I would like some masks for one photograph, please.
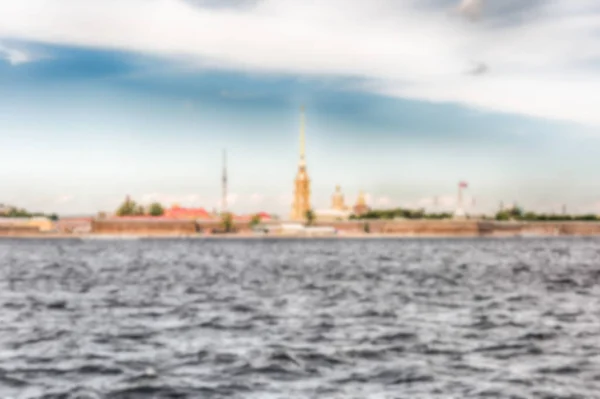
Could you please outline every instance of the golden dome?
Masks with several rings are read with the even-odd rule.
[[[359,195],[356,202],[356,205],[361,206],[365,206],[366,204],[365,196],[363,191],[361,190],[359,193]]]
[[[344,197],[342,193],[341,192],[341,188],[338,184],[334,193],[332,196],[332,203],[331,208],[335,210],[346,210],[347,208],[345,204],[344,203]]]

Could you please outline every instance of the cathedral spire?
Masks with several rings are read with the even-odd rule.
[[[305,156],[305,119],[304,106],[302,106],[301,109],[300,133],[300,166],[303,167],[306,165]]]
[[[304,107],[301,108],[300,139],[300,157],[297,175],[295,181],[294,200],[292,205],[291,220],[298,221],[304,220],[307,211],[311,209],[310,202],[310,180],[306,169],[305,148],[305,124]]]

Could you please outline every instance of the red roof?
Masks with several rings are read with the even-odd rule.
[[[129,220],[159,220],[172,219],[174,218],[164,216],[160,216],[140,215],[132,215],[128,216],[118,216],[106,218],[108,219]]]
[[[120,220],[162,220],[185,219],[204,219],[206,220],[219,219],[208,212],[203,208],[184,208],[177,206],[165,210],[164,215],[160,216],[139,215],[135,216],[127,216],[115,217]],[[254,216],[258,215],[261,221],[270,220],[271,216],[265,212],[254,213],[256,214],[244,215],[233,215],[233,220],[243,222],[249,222]]]
[[[164,216],[172,218],[182,218],[199,219],[197,218],[204,219],[211,218],[211,215],[203,208],[192,208],[172,207],[172,208],[165,210]]]

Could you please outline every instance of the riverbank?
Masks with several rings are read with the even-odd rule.
[[[376,220],[372,221],[342,221],[331,223],[317,223],[317,227],[327,227],[322,229],[274,230],[265,234],[254,232],[249,225],[236,225],[236,233],[217,234],[211,229],[196,224],[192,221],[177,224],[156,222],[150,223],[131,223],[125,222],[106,224],[93,224],[101,227],[89,233],[73,233],[37,232],[30,230],[4,231],[0,237],[13,238],[27,238],[70,239],[74,238],[91,239],[105,239],[164,238],[225,239],[304,238],[426,238],[479,237],[540,237],[563,236],[600,236],[600,222],[506,222],[471,220],[458,221],[454,220]]]
[[[8,235],[0,236],[0,240],[13,240],[17,239],[30,240],[96,240],[100,241],[105,240],[123,240],[156,239],[210,240],[243,240],[247,239],[258,240],[279,239],[283,240],[302,239],[310,240],[315,239],[329,239],[333,240],[356,239],[463,239],[476,238],[491,239],[514,238],[535,238],[600,237],[600,234],[570,234],[566,235],[546,234],[529,234],[525,235],[503,234],[469,235],[414,234],[391,233],[387,234],[347,234],[325,235],[282,235],[272,234],[268,235],[260,234],[237,234],[225,234],[205,235],[201,234],[191,235],[155,234],[150,235],[146,234],[127,234],[117,235],[95,234],[48,234]]]

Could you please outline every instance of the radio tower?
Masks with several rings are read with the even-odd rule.
[[[463,190],[467,188],[468,184],[464,181],[460,181],[458,185],[457,207],[454,214],[454,218],[464,218],[466,215],[464,210],[463,197]]]
[[[222,182],[222,201],[221,206],[222,208],[221,212],[224,213],[227,211],[227,162],[226,151],[224,148],[223,153],[223,161]]]

